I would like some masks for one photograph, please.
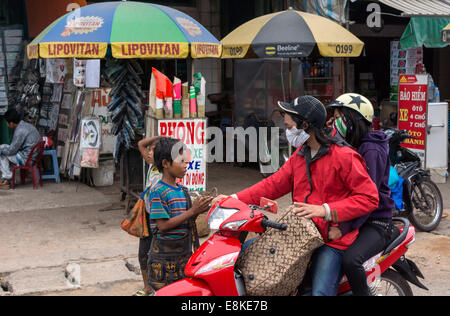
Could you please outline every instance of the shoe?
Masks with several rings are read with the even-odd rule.
[[[140,290],[136,292],[133,296],[139,296],[143,297],[148,296],[150,295],[144,290]]]
[[[4,180],[0,182],[0,190],[9,190],[10,188],[10,181],[6,180]]]

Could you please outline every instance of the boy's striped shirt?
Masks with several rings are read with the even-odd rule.
[[[176,187],[171,186],[160,180],[152,189],[150,192],[149,200],[150,228],[157,239],[166,240],[175,240],[183,238],[189,234],[189,223],[186,221],[175,229],[164,233],[159,231],[155,220],[160,219],[169,219],[178,216],[187,211],[187,203],[185,194],[183,190],[180,186]]]

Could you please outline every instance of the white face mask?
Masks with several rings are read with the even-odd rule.
[[[289,129],[286,130],[286,134],[288,142],[294,147],[297,148],[302,147],[310,137],[310,135],[303,130],[301,128],[300,130],[295,127],[293,127],[293,128],[289,130]]]

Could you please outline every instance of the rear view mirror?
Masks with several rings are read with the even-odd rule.
[[[267,211],[271,213],[276,214],[278,213],[278,203],[275,201],[270,200],[266,198],[261,198],[260,203],[260,207],[263,208],[264,211]]]

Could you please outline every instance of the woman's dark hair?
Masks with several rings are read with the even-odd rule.
[[[11,109],[6,112],[4,117],[6,122],[10,123],[19,124],[21,120],[21,116],[15,109]]]
[[[162,173],[164,169],[163,166],[163,159],[171,163],[176,159],[178,155],[182,155],[186,149],[185,145],[180,141],[176,139],[164,137],[161,137],[158,142],[154,150],[154,161],[157,168]],[[174,152],[174,149],[178,151]]]
[[[334,142],[333,141],[332,139],[325,130],[325,127],[320,129],[310,124],[310,127],[305,131],[308,132],[312,131],[314,134],[317,141],[322,145],[329,145]],[[297,125],[297,129],[303,129],[303,123],[307,121],[300,116],[291,114],[290,114],[293,120],[296,124]]]
[[[362,138],[372,131],[372,124],[365,120],[361,114],[354,110],[347,108],[343,107],[339,109],[340,113],[344,116],[347,127],[347,131],[346,142],[355,148],[359,148],[362,143]]]

